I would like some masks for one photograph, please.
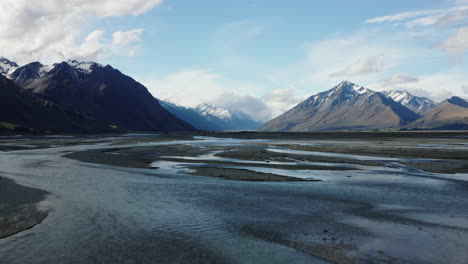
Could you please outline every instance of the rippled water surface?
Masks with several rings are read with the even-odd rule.
[[[0,174],[18,181],[50,192],[49,205],[52,211],[44,222],[32,229],[0,241],[0,263],[11,264],[22,263],[327,263],[323,260],[284,244],[285,239],[314,244],[325,243],[323,238],[328,236],[341,242],[361,244],[365,253],[352,253],[360,257],[371,257],[379,264],[379,249],[392,256],[401,257],[400,263],[439,263],[443,258],[449,263],[467,263],[468,233],[468,189],[465,182],[449,178],[445,179],[428,174],[423,177],[402,167],[384,167],[361,171],[319,171],[270,169],[246,165],[239,168],[303,178],[319,178],[322,182],[243,182],[187,175],[172,163],[159,164],[161,169],[133,169],[84,163],[62,157],[66,153],[94,148],[104,148],[115,140],[110,138],[107,142],[88,145],[5,152],[0,152]],[[187,143],[202,145],[216,144],[238,146],[247,140],[207,138],[197,138]],[[146,146],[183,143],[174,141],[170,143],[141,143],[136,146]],[[405,251],[401,245],[405,240],[410,244],[412,253]],[[392,205],[380,210],[380,205]],[[443,221],[451,215],[451,221]],[[383,159],[389,162],[395,159]],[[284,239],[277,239],[280,234]],[[428,249],[432,254],[425,254]]]

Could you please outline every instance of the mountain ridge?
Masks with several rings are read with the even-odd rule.
[[[462,98],[455,96],[445,100],[429,111],[425,113],[423,117],[415,122],[409,125],[408,128],[415,129],[423,129],[450,130],[456,129],[457,130],[463,129],[464,130],[468,130],[468,102]]]
[[[275,118],[268,122],[259,129],[262,131],[282,131],[286,132],[344,130],[358,130],[392,128],[397,127],[411,122],[419,118],[419,115],[400,104],[395,102],[380,92],[376,92],[348,81],[344,81],[329,90],[315,94],[283,114]]]
[[[425,97],[416,96],[406,91],[396,90],[386,90],[382,92],[383,94],[396,102],[401,104],[416,113],[421,114],[435,107],[437,104],[433,101]]]
[[[251,130],[256,130],[261,124],[253,119],[248,115],[241,112],[237,112],[224,108],[204,103],[200,104],[195,107],[190,107],[182,106],[163,100],[159,100],[162,106],[175,115],[189,123],[193,126],[201,130],[214,131],[220,131]]]
[[[31,63],[16,69],[10,76],[15,82],[34,96],[41,99],[49,101],[87,116],[92,117],[103,124],[110,125],[123,130],[134,131],[151,131],[155,132],[172,131],[197,131],[193,127],[164,109],[153,97],[143,85],[109,65],[103,65],[92,62],[79,62],[75,60],[71,60],[53,64],[53,67],[47,67],[38,62]]]

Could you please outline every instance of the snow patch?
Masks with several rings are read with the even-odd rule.
[[[3,57],[0,57],[0,74],[5,75],[7,78],[12,73],[19,67],[16,63],[9,60]]]
[[[84,61],[71,60],[67,61],[68,64],[77,70],[84,73],[91,73],[93,70],[93,66],[104,67],[103,65],[94,62],[88,61],[86,62]]]
[[[196,107],[196,110],[202,114],[203,116],[209,115],[222,119],[229,119],[233,118],[234,114],[229,110],[224,108],[211,105],[204,103]]]

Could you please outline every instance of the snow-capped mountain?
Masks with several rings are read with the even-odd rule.
[[[342,102],[346,102],[351,100],[355,98],[360,95],[371,95],[375,92],[356,84],[352,83],[348,81],[345,81],[340,83],[340,84],[329,90],[315,95],[311,97],[305,101],[308,106],[312,106],[318,108],[331,100],[338,100]]]
[[[3,57],[0,57],[0,74],[6,76],[7,76],[13,72],[17,67],[18,69],[18,64],[7,59]]]
[[[36,80],[42,77],[47,73],[54,67],[50,66],[46,66],[42,64],[39,62],[33,62],[20,67],[19,67],[10,74],[9,77],[10,78],[17,84],[21,86],[22,86],[28,83],[28,82]]]
[[[203,103],[199,105],[196,108],[197,111],[204,116],[210,116],[225,120],[233,118],[234,114],[233,112],[227,109],[220,107]]]
[[[310,97],[290,110],[268,122],[261,127],[261,130],[268,131],[315,131],[338,130],[363,130],[387,128],[395,128],[409,123],[420,117],[415,113],[401,104],[396,102],[379,92],[376,92],[353,83],[346,81],[327,91],[322,92]]]
[[[88,74],[92,72],[97,68],[101,68],[105,67],[104,65],[90,61],[84,61],[70,60],[66,62],[68,64],[78,71],[84,73]]]
[[[179,105],[166,101],[160,101],[160,104],[170,112],[176,116],[189,123],[195,127],[202,130],[215,131],[240,130],[256,130],[261,124],[253,119],[248,115],[242,112],[237,112],[224,108],[204,103],[194,108]]]
[[[18,68],[9,75],[11,81],[20,86],[25,92],[39,99],[51,102],[70,111],[78,113],[91,118],[100,124],[118,128],[119,130],[136,131],[196,131],[192,126],[170,113],[158,103],[144,86],[130,77],[123,74],[109,65],[104,66],[93,62],[81,62],[74,60],[58,63],[49,66],[44,65],[39,62],[33,62]]]
[[[8,77],[14,80],[18,85],[22,86],[27,85],[28,82],[34,81],[43,77],[54,69],[58,64],[58,63],[51,65],[44,65],[39,62],[33,62],[16,68],[10,73]],[[77,72],[81,74],[88,74],[92,73],[94,69],[106,67],[105,66],[94,62],[82,62],[74,60],[71,60],[64,62]]]
[[[406,91],[390,90],[381,92],[385,95],[395,101],[403,105],[413,111],[420,114],[432,109],[436,106],[435,102],[425,97],[421,97],[415,96]]]
[[[199,105],[194,109],[208,120],[213,121],[217,123],[221,126],[222,130],[254,130],[258,128],[261,124],[245,113],[240,111],[235,111],[221,107],[204,103]]]
[[[174,103],[168,101],[158,100],[162,107],[163,107],[168,111],[177,117],[185,121],[190,124],[196,128],[201,130],[214,131],[219,131],[223,130],[220,124],[208,119],[202,115],[194,108],[178,105]]]

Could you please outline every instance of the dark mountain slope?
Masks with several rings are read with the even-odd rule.
[[[57,64],[49,71],[43,74],[39,79],[23,80],[24,88],[40,97],[93,117],[100,122],[118,127],[125,130],[138,131],[195,131],[192,126],[176,117],[167,111],[158,103],[144,86],[110,66],[103,66],[96,63],[70,61]]]
[[[2,101],[0,105],[0,131],[41,132],[71,132],[75,133],[96,132],[107,132],[112,131],[109,127],[99,123],[93,119],[71,110],[68,110],[52,102],[34,97],[31,93],[21,88],[10,80],[0,74],[0,97]]]

